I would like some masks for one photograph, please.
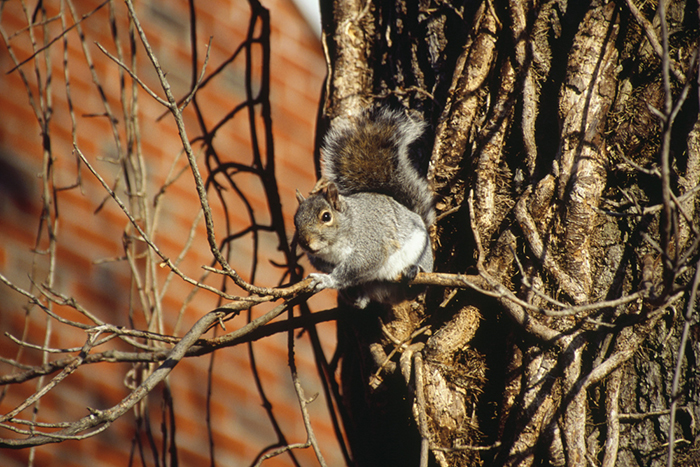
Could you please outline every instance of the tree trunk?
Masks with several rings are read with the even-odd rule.
[[[337,0],[323,12],[325,37],[331,64],[322,115],[326,122],[339,114],[376,103],[418,110],[432,127],[424,143],[439,215],[433,234],[436,271],[466,275],[479,289],[431,286],[425,298],[390,309],[347,310],[339,324],[338,352],[347,436],[357,465],[524,466],[615,466],[700,465],[700,379],[695,365],[700,357],[695,293],[698,287],[700,148],[697,81],[698,11],[694,2],[589,2],[375,2]]]

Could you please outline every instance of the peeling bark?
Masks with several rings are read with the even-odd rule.
[[[700,355],[695,327],[692,344],[684,349],[680,336],[700,246],[700,130],[693,53],[698,44],[697,6],[678,1],[668,2],[669,84],[664,84],[662,27],[654,5],[640,2],[488,1],[471,4],[425,1],[372,4],[362,7],[373,19],[352,36],[367,38],[363,45],[336,39],[336,47],[354,47],[373,71],[358,75],[342,71],[348,60],[333,68],[340,90],[329,98],[331,110],[352,95],[421,112],[434,130],[425,141],[430,160],[428,174],[437,196],[438,219],[433,234],[437,271],[479,276],[480,291],[435,286],[422,298],[390,310],[352,311],[340,322],[343,396],[350,412],[363,415],[345,424],[357,465],[630,466],[665,466],[664,444],[670,432],[669,400],[676,360],[681,357],[680,374],[685,390],[675,422],[675,433],[683,438],[674,451],[686,466],[698,461],[700,382],[694,369]],[[662,200],[658,167],[664,126],[656,109],[663,113],[666,91],[675,103],[686,93],[668,137],[672,176],[668,183],[675,199]],[[672,233],[668,251],[660,251],[662,228]],[[419,450],[430,451],[430,464],[421,464]],[[358,418],[373,424],[369,436]],[[378,434],[389,432],[393,439],[377,441]]]

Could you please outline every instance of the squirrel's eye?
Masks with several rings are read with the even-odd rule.
[[[331,212],[325,211],[321,214],[321,221],[325,223],[330,222],[332,217],[330,213]]]

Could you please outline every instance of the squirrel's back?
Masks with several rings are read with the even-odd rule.
[[[323,174],[325,179],[335,183],[341,193],[346,195],[362,192],[375,192],[390,196],[414,212],[420,215],[427,227],[431,225],[434,219],[433,197],[426,178],[420,171],[415,144],[422,135],[426,125],[423,121],[406,115],[402,112],[383,108],[375,108],[353,116],[335,118],[325,138],[321,152],[323,159]]]

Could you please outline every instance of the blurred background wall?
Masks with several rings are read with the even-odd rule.
[[[129,144],[121,92],[131,92],[130,79],[124,87],[116,64],[98,49],[97,42],[115,56],[120,47],[131,65],[128,14],[123,1],[1,1],[0,25],[6,42],[0,48],[0,273],[22,289],[41,296],[38,281],[50,281],[52,289],[73,298],[101,320],[120,326],[159,330],[178,337],[218,303],[215,295],[201,291],[191,298],[192,286],[160,269],[155,272],[157,290],[164,290],[157,326],[147,319],[152,311],[140,309],[139,290],[124,255],[128,237],[134,233],[128,219],[86,167],[77,163],[73,142],[118,194],[128,200],[131,187],[118,175],[123,172],[119,156]],[[139,407],[93,438],[19,450],[0,450],[0,465],[124,466],[173,464],[174,456],[181,465],[210,465],[213,456],[217,465],[250,465],[263,449],[279,441],[251,369],[251,349],[242,345],[181,362],[167,379]],[[223,66],[223,70],[196,94],[200,117],[188,106],[184,120],[196,153],[202,126],[226,122],[216,133],[217,154],[228,162],[249,164],[252,156],[250,125],[246,111],[224,118],[246,99],[243,54],[227,64],[250,30],[251,7],[245,0],[141,0],[135,3],[137,14],[177,98],[185,97],[193,85],[192,11],[196,20],[197,65],[201,71],[209,37],[213,38],[207,74]],[[309,192],[315,181],[312,159],[317,109],[326,68],[319,39],[291,0],[266,0],[261,3],[270,11],[270,96],[277,176],[288,239],[293,234],[294,189]],[[179,266],[189,277],[200,278],[203,265],[213,265],[199,211],[199,203],[173,119],[160,104],[138,88],[138,144],[147,177],[143,196],[151,207],[158,198],[158,209],[147,213],[157,225],[154,240],[168,257],[175,258],[191,243]],[[21,294],[0,283],[0,378],[23,369],[8,363],[9,359],[29,366],[78,353],[48,353],[40,348],[77,349],[86,341],[84,332],[52,319]],[[141,364],[101,363],[83,366],[43,397],[38,407],[25,410],[21,417],[51,423],[76,420],[88,414],[87,408],[105,409],[119,402],[146,368]],[[280,429],[289,442],[304,442],[306,437],[287,365],[287,341],[285,333],[252,344],[260,385]],[[255,284],[274,287],[281,279],[279,243],[272,232],[260,232]],[[225,205],[211,197],[218,237],[245,228],[249,219],[246,208],[229,188]],[[330,466],[342,463],[322,396],[309,406],[315,430]],[[48,382],[56,373],[24,383],[1,386],[0,415],[8,412]],[[297,337],[296,357],[306,395],[321,392],[307,335]],[[231,252],[231,264],[250,281],[255,243],[244,235]],[[140,43],[135,45],[137,74],[162,97],[163,93]],[[264,216],[264,198],[255,178],[238,177],[240,185],[254,194],[251,207]],[[318,326],[327,358],[332,354],[336,334],[332,323]],[[53,305],[56,315],[84,323],[85,319],[70,307]],[[333,306],[332,292],[312,299],[313,310]],[[307,450],[294,453],[301,465],[314,465],[313,453]],[[295,465],[285,454],[263,465]],[[242,315],[226,324],[228,331],[240,327],[247,318]],[[105,114],[105,99],[114,113],[115,126]],[[43,179],[51,176],[53,191],[45,193]],[[252,317],[259,316],[272,306],[255,307]],[[210,276],[205,282],[220,287],[220,278]],[[40,121],[45,121],[49,138],[43,138]],[[206,174],[205,157],[200,153],[200,169]],[[0,426],[1,437],[17,436]],[[20,345],[5,334],[35,346]],[[33,50],[48,48],[32,59]],[[174,439],[177,454],[168,453]],[[89,62],[101,87],[96,85]]]

